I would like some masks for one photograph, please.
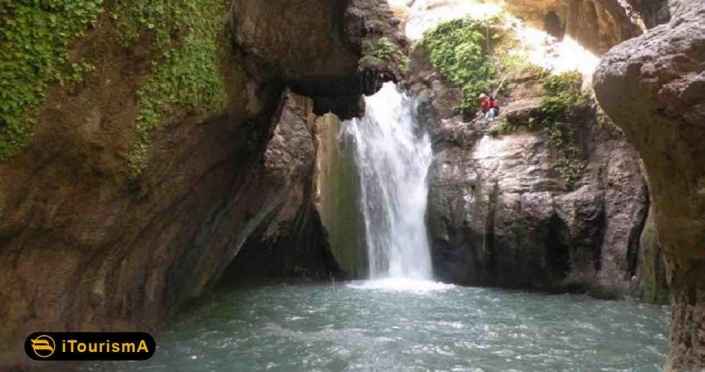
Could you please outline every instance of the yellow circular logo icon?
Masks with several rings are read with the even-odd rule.
[[[55,350],[55,342],[53,338],[47,335],[42,335],[31,339],[31,346],[33,351],[38,357],[42,358],[46,358],[50,357],[54,354]]]

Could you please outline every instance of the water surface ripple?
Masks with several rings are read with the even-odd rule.
[[[658,371],[665,360],[669,311],[667,307],[642,304],[627,301],[617,302],[596,300],[582,295],[551,295],[445,285],[428,286],[429,290],[407,290],[360,282],[339,285],[276,285],[217,293],[208,303],[188,310],[164,333],[157,338],[159,348],[154,358],[146,362],[95,366],[92,370],[150,371],[500,371]]]

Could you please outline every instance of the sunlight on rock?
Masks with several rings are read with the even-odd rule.
[[[593,73],[599,61],[599,57],[582,46],[574,39],[567,35],[560,40],[544,31],[530,26],[520,19],[507,13],[503,7],[497,4],[489,4],[474,0],[419,0],[415,1],[401,0],[388,0],[397,15],[403,15],[406,21],[405,32],[407,37],[413,41],[420,40],[425,32],[444,22],[459,18],[468,17],[476,19],[484,19],[497,16],[502,17],[506,27],[513,31],[519,45],[511,50],[510,54],[536,65],[557,73],[576,70],[582,73],[585,87],[590,85]]]
[[[408,38],[412,40],[420,40],[423,36],[424,32],[446,21],[463,17],[470,17],[478,19],[486,18],[498,15],[502,12],[502,8],[494,4],[486,4],[470,0],[416,0],[408,10],[408,18],[405,31]],[[394,7],[404,6],[409,1],[390,0],[390,4]]]
[[[527,59],[531,63],[557,73],[578,70],[583,76],[584,86],[590,86],[592,74],[600,61],[599,57],[589,51],[572,38],[566,35],[563,40],[559,40],[544,31],[528,26],[514,17],[508,17],[512,18],[510,26],[518,39],[521,47],[512,52]]]

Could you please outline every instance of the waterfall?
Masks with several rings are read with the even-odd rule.
[[[345,134],[353,137],[355,145],[355,161],[358,167],[361,190],[361,206],[364,218],[370,277],[374,279],[391,278],[431,279],[432,271],[425,217],[428,191],[427,175],[432,159],[431,143],[428,134],[419,128],[415,120],[413,99],[401,93],[393,83],[386,83],[378,93],[366,99],[366,116],[345,122]]]

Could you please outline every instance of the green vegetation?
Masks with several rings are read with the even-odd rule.
[[[463,101],[459,107],[464,114],[473,114],[478,108],[478,96],[482,93],[490,92],[501,85],[498,78],[521,72],[543,80],[545,93],[538,114],[531,116],[527,122],[513,123],[504,118],[490,131],[491,135],[512,133],[523,127],[529,130],[545,130],[548,136],[549,146],[557,153],[556,167],[569,188],[574,187],[584,167],[580,149],[576,141],[574,128],[566,122],[569,116],[576,108],[586,105],[588,101],[582,90],[582,77],[578,71],[554,75],[540,67],[529,64],[522,55],[512,52],[516,47],[517,40],[502,30],[500,16],[486,20],[460,19],[443,23],[425,34],[421,46],[428,52],[431,63],[451,83],[461,88],[463,93]]]
[[[116,21],[122,38],[123,45],[127,47],[133,46],[138,39],[148,31],[154,36],[157,48],[165,48],[173,45],[174,39],[182,36],[184,32],[189,30],[191,24],[199,15],[199,8],[214,5],[203,1],[183,2],[171,2],[163,0],[148,0],[144,1],[124,0],[117,0],[111,14],[111,18]]]
[[[545,94],[541,104],[542,124],[548,131],[549,143],[558,153],[556,166],[569,188],[573,187],[579,178],[585,165],[582,159],[582,152],[576,140],[575,128],[566,122],[568,116],[578,108],[588,104],[588,98],[582,90],[582,75],[578,72],[569,72],[561,74],[549,76],[544,83]]]
[[[138,92],[140,109],[137,120],[136,140],[130,149],[129,157],[130,173],[135,176],[140,174],[146,162],[152,131],[175,113],[200,114],[223,108],[225,90],[219,65],[218,42],[224,35],[225,0],[197,0],[185,2],[173,2],[166,0],[115,0],[107,8],[110,18],[116,25],[124,47],[131,47],[140,42],[150,42],[156,52],[152,73]],[[62,86],[82,80],[85,74],[95,68],[89,63],[68,58],[72,43],[95,25],[100,14],[105,10],[103,0],[21,0],[16,2],[0,1],[0,120],[0,161],[5,160],[17,153],[28,143],[38,119],[39,109],[45,100],[50,86],[57,83]]]
[[[196,0],[188,2],[173,2],[166,0],[150,0],[136,5],[132,2],[119,4],[117,14],[126,14],[116,17],[124,32],[126,43],[134,43],[141,32],[151,32],[155,35],[156,45],[163,53],[160,61],[153,62],[155,70],[138,93],[140,108],[137,120],[136,140],[131,147],[128,156],[130,174],[134,177],[139,176],[147,163],[153,131],[176,112],[195,114],[203,114],[223,109],[225,100],[225,89],[219,62],[219,42],[224,36],[225,30],[223,16],[226,10],[226,2],[222,0]]]
[[[90,25],[94,25],[102,10],[103,0],[20,0],[16,1],[0,1],[0,162],[14,155],[28,143],[38,119],[38,108],[45,100],[49,86],[55,83],[64,84],[80,81],[85,73],[93,69],[90,64],[71,61],[68,55],[71,42],[86,31]]]
[[[408,71],[409,63],[409,58],[393,41],[386,37],[382,37],[374,40],[365,40],[363,43],[363,58],[360,64],[375,65],[380,65],[395,64],[399,66],[401,71],[404,72]]]
[[[569,188],[573,188],[585,166],[581,156],[582,152],[577,143],[575,129],[567,122],[570,115],[580,108],[589,104],[589,99],[582,90],[582,75],[578,72],[568,72],[556,75],[546,76],[543,84],[544,94],[537,117],[531,116],[527,122],[512,123],[505,119],[500,122],[490,131],[490,135],[497,135],[513,133],[522,128],[530,130],[545,130],[548,136],[548,144],[557,154],[556,167]]]
[[[493,18],[485,20],[463,19],[453,20],[439,25],[425,34],[421,45],[428,51],[431,63],[451,82],[462,89],[464,98],[460,108],[463,112],[470,113],[477,111],[477,97],[482,93],[487,92],[497,85],[496,79],[498,71],[498,65],[491,56],[493,45],[502,39],[503,35],[497,28],[501,18]]]
[[[488,134],[493,137],[497,137],[503,135],[505,135],[517,132],[520,128],[520,126],[509,122],[506,117],[502,117],[502,118],[497,120],[497,121],[493,127],[489,129]],[[532,116],[526,126],[528,128],[534,128],[535,119]]]

